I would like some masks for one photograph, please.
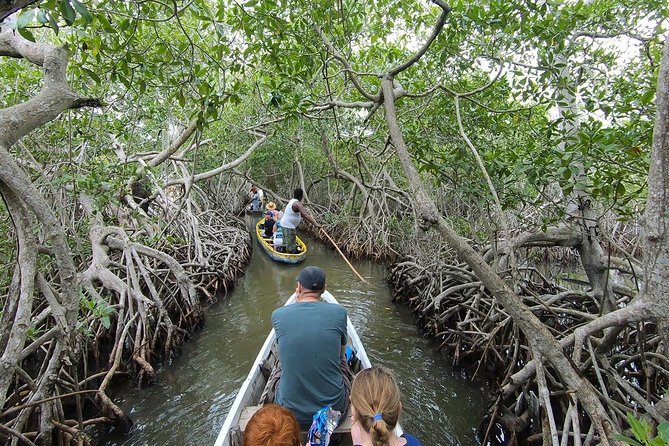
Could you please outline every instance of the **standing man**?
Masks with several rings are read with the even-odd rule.
[[[294,191],[293,198],[288,203],[284,212],[284,214],[280,221],[280,225],[283,230],[283,242],[286,247],[286,252],[291,253],[297,253],[296,234],[296,226],[300,223],[302,218],[304,218],[312,224],[317,227],[319,226],[306,209],[301,202],[303,195],[303,190],[297,187]]]
[[[260,205],[260,194],[256,186],[252,185],[249,192],[251,197],[250,210],[256,212],[261,210]]]
[[[292,410],[303,428],[310,426],[314,413],[329,403],[344,416],[348,408],[351,382],[351,376],[345,356],[347,340],[347,311],[341,306],[320,301],[325,288],[325,272],[317,266],[308,266],[301,271],[297,278],[295,303],[276,309],[272,315],[272,323],[276,332],[279,362],[270,376],[270,381],[276,389],[275,402]]]

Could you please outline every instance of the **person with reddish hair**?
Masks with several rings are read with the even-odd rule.
[[[246,426],[243,437],[243,446],[301,446],[301,437],[300,428],[296,418],[290,410],[284,407],[272,403],[263,406],[253,415]]]

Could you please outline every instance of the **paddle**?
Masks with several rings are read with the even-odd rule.
[[[367,284],[369,284],[369,282],[362,277],[352,265],[344,254],[340,249],[333,239],[332,239],[322,226],[319,226],[319,227],[328,239],[331,242],[347,264],[357,276],[360,280]]]

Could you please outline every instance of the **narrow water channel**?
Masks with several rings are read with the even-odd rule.
[[[373,364],[388,367],[396,373],[403,393],[404,416],[402,422],[404,429],[421,439],[425,446],[467,446],[476,444],[475,430],[485,411],[488,391],[486,384],[468,382],[463,373],[452,367],[448,359],[435,350],[434,343],[422,338],[407,307],[390,302],[390,291],[384,282],[385,268],[368,261],[353,261],[354,266],[370,283],[365,284],[358,280],[337,253],[329,248],[306,239],[309,247],[308,257],[303,264],[295,266],[280,265],[269,260],[255,243],[252,259],[245,275],[226,299],[211,306],[206,313],[206,325],[184,348],[182,353],[171,365],[160,370],[158,374],[159,383],[151,388],[140,390],[125,387],[118,389],[115,400],[129,413],[135,424],[130,434],[123,436],[102,435],[97,441],[106,446],[181,445],[212,445],[236,395],[271,327],[270,312],[283,304],[294,291],[296,275],[303,266],[318,265],[325,269],[327,276],[327,289],[346,307]]]

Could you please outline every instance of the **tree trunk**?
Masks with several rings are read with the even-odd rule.
[[[430,198],[411,159],[398,123],[393,94],[393,78],[387,74],[382,80],[383,103],[391,139],[410,184],[424,229],[435,225],[446,241],[457,253],[459,258],[467,263],[486,287],[504,307],[535,348],[558,370],[567,384],[577,393],[601,437],[601,441],[606,445],[611,444],[612,438],[613,424],[591,383],[580,376],[579,372],[573,367],[573,363],[565,356],[559,343],[543,323],[541,323],[519,298],[473,248],[450,227],[439,213],[436,206]]]
[[[656,105],[657,109],[648,179],[648,199],[644,216],[644,231],[643,235],[644,257],[644,288],[645,296],[654,310],[653,316],[662,335],[665,355],[669,356],[669,38],[664,43],[662,59],[658,80],[656,98]],[[669,399],[665,396],[664,400]]]

